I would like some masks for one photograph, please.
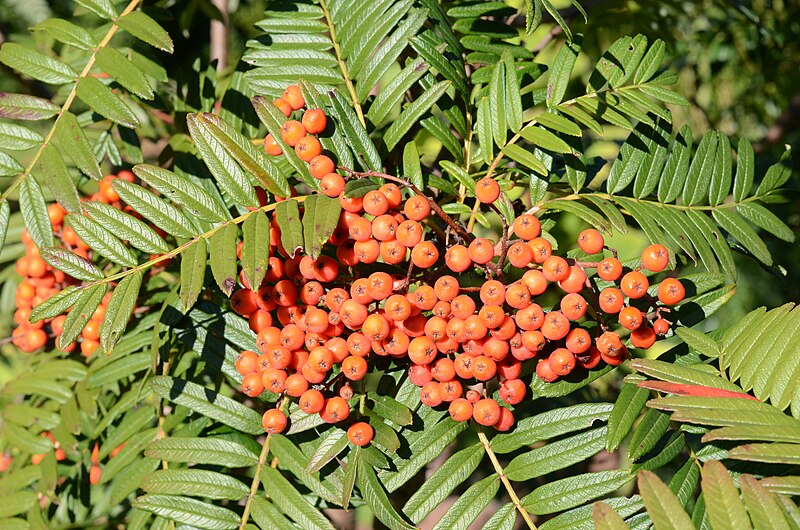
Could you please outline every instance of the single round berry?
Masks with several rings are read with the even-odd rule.
[[[629,306],[621,310],[619,314],[619,323],[625,328],[629,330],[635,330],[643,324],[645,317],[639,309],[635,307]]]
[[[580,249],[587,254],[596,254],[602,251],[605,243],[602,234],[594,229],[586,229],[581,232],[578,237],[578,244]]]
[[[641,257],[642,265],[649,270],[653,272],[659,272],[665,269],[669,262],[669,254],[667,249],[662,245],[658,244],[654,244],[647,247],[642,253]]]
[[[298,110],[304,107],[305,103],[301,90],[297,85],[289,85],[282,94],[282,98],[291,106],[292,110]]]
[[[658,297],[661,302],[667,305],[672,305],[680,303],[685,298],[685,289],[680,280],[673,278],[668,278],[659,283],[658,293]]]
[[[306,110],[303,114],[301,121],[309,134],[318,134],[323,132],[327,125],[327,118],[323,109],[312,109]]]
[[[281,128],[281,136],[284,142],[291,147],[295,147],[306,135],[305,127],[298,121],[294,120],[286,121]]]
[[[632,271],[625,274],[622,278],[620,285],[622,292],[631,299],[637,299],[646,295],[649,287],[649,281],[645,275],[638,271]]]
[[[265,430],[269,434],[277,434],[281,433],[285,430],[288,421],[286,415],[280,410],[276,409],[272,409],[265,412],[262,418],[262,424]]]
[[[475,194],[478,201],[485,204],[489,204],[494,202],[499,198],[500,192],[500,187],[496,180],[486,177],[476,183],[475,190]]]
[[[501,408],[495,400],[488,398],[484,398],[473,405],[473,417],[478,424],[485,426],[494,426],[500,419],[500,410]]]
[[[357,422],[349,427],[347,433],[348,438],[355,446],[363,447],[367,445],[372,441],[374,434],[374,430],[367,422]]]

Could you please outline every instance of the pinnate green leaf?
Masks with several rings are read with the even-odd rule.
[[[332,235],[339,221],[340,214],[342,209],[338,199],[319,194],[314,194],[307,197],[304,203],[304,211],[302,220],[304,243],[304,251],[313,259],[317,259],[321,254],[323,246]]]
[[[358,468],[357,481],[363,497],[374,516],[388,527],[394,529],[412,529],[414,527],[405,522],[401,515],[397,513],[389,500],[388,496],[373,469],[369,464],[361,463]]]
[[[51,57],[13,42],[5,42],[0,49],[0,62],[26,75],[45,83],[54,84],[65,84],[73,81],[78,77],[76,72],[69,66]]]
[[[139,120],[129,106],[98,79],[93,77],[84,77],[78,80],[76,87],[77,96],[93,110],[103,116],[118,124],[131,128],[136,128],[140,126]]]
[[[179,523],[211,530],[225,530],[234,529],[239,526],[239,516],[231,510],[186,497],[171,495],[152,494],[139,497],[133,501],[132,506],[137,509],[146,510]]]
[[[100,332],[100,342],[103,349],[107,354],[111,353],[115,345],[124,332],[136,304],[143,277],[144,271],[138,271],[123,278],[115,288],[107,307],[105,319]]]
[[[157,48],[170,53],[174,52],[174,47],[173,42],[168,33],[156,22],[150,17],[143,12],[137,10],[126,14],[118,19],[117,23],[124,29],[139,39]]]
[[[110,0],[75,0],[75,3],[81,6],[102,18],[112,19],[118,16]]]
[[[175,437],[156,440],[150,444],[145,453],[146,457],[174,462],[215,465],[236,468],[247,467],[258,463],[258,454],[241,444],[237,442],[220,438],[204,438]]]
[[[97,46],[97,41],[86,29],[64,19],[50,18],[42,21],[32,28],[34,30],[41,30],[60,42],[85,50],[89,50]]]
[[[133,246],[149,254],[161,254],[167,252],[169,248],[164,241],[149,225],[111,205],[97,201],[87,201],[82,203],[85,213],[111,233],[115,234],[121,239],[126,240]]]
[[[196,469],[163,469],[150,474],[143,482],[141,487],[148,493],[154,494],[188,495],[219,499],[239,500],[247,495],[249,490],[245,484],[234,478],[218,472]]]
[[[649,471],[640,471],[638,478],[639,489],[650,517],[656,530],[666,529],[685,530],[693,530],[694,526],[689,516],[678,499],[660,479],[653,473]]]
[[[249,434],[260,434],[264,432],[261,422],[261,416],[254,410],[232,399],[217,393],[190,381],[164,376],[157,376],[152,379],[151,384],[154,391],[165,399],[180,405],[185,406],[198,413],[220,422],[233,428]]]
[[[121,85],[132,93],[141,98],[149,100],[153,98],[154,94],[149,82],[144,73],[137,66],[121,53],[115,49],[110,47],[103,47],[98,50],[96,56],[97,65],[107,74]]]
[[[51,247],[55,244],[52,231],[52,226],[47,211],[47,207],[42,190],[38,182],[35,178],[29,177],[22,180],[19,190],[19,208],[26,227],[33,241],[38,248]]]
[[[83,329],[99,305],[106,291],[106,285],[103,284],[92,287],[87,287],[82,290],[71,310],[68,314],[63,326],[62,334],[57,338],[57,344],[60,349],[63,349],[76,340]]]
[[[298,523],[302,528],[310,530],[334,530],[334,526],[313,506],[294,488],[288,480],[284,478],[278,470],[270,467],[262,467],[261,472],[261,479],[267,495],[281,511]]]
[[[0,93],[0,117],[22,120],[42,120],[50,118],[59,112],[60,108],[47,99],[31,96],[26,94]]]
[[[35,131],[27,127],[15,123],[5,122],[0,122],[0,148],[7,150],[26,150],[38,146],[43,140],[42,135]]]
[[[85,174],[97,180],[102,178],[101,171],[93,150],[82,128],[73,114],[67,111],[62,113],[56,126],[56,138],[60,148],[63,152],[67,153],[75,165]]]

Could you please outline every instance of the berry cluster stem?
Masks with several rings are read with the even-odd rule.
[[[505,488],[513,504],[527,525],[529,529],[536,530],[536,526],[533,522],[530,515],[521,503],[508,478],[505,474],[504,470],[491,447],[488,439],[480,426],[477,426],[478,436],[494,468]]]

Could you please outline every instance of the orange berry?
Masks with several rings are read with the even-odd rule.
[[[681,302],[685,296],[685,289],[679,279],[672,278],[668,278],[659,283],[658,293],[658,297],[661,302],[667,305],[673,305]]]
[[[656,333],[653,328],[647,325],[642,325],[631,333],[630,338],[632,345],[637,348],[646,349],[652,346],[656,340]]]
[[[567,294],[561,301],[560,306],[561,312],[570,320],[578,320],[584,316],[588,307],[586,300],[580,294],[574,293]]]
[[[597,266],[597,273],[600,278],[607,281],[616,281],[622,274],[623,269],[621,264],[618,259],[611,257],[603,259]]]
[[[281,136],[284,142],[291,147],[295,147],[302,138],[306,137],[306,131],[304,126],[299,122],[295,120],[289,120],[283,124],[281,128]]]
[[[642,265],[649,270],[653,272],[659,272],[665,269],[669,262],[669,254],[667,249],[662,245],[658,244],[654,244],[647,247],[642,253],[641,257]]]
[[[347,433],[348,438],[355,446],[363,447],[369,444],[373,438],[374,434],[374,430],[367,422],[357,422],[349,427]]]
[[[512,244],[507,253],[507,257],[512,266],[520,268],[526,267],[533,259],[533,255],[534,253],[530,246],[524,242],[519,242]]]
[[[473,412],[473,405],[466,398],[457,398],[451,402],[448,408],[448,413],[453,420],[459,422],[465,422],[472,418]]]
[[[337,173],[332,172],[323,176],[320,183],[321,189],[325,195],[332,198],[337,197],[343,192],[345,186],[345,182],[343,177]]]
[[[649,287],[649,281],[645,275],[638,271],[631,271],[623,276],[620,283],[620,288],[625,295],[632,299],[637,299],[646,295]]]
[[[573,264],[569,269],[569,274],[566,279],[558,282],[561,289],[568,293],[577,293],[583,290],[586,284],[587,277],[583,269]]]
[[[546,279],[551,282],[559,282],[566,279],[570,274],[570,267],[566,260],[559,256],[551,256],[546,259],[542,265],[542,271]]]
[[[500,410],[500,418],[497,423],[493,426],[496,430],[500,432],[504,432],[508,431],[513,427],[515,423],[515,419],[512,412],[508,409],[501,407]]]
[[[308,414],[314,414],[322,411],[325,405],[325,401],[324,397],[320,391],[315,389],[309,389],[301,395],[298,401],[301,410]]]
[[[501,408],[495,400],[488,398],[484,398],[473,405],[473,417],[478,424],[485,426],[494,426],[500,419],[501,412],[500,411]]]
[[[321,109],[316,108],[307,110],[304,112],[301,120],[306,129],[309,134],[318,134],[323,132],[327,125],[327,118],[325,112]]]
[[[599,363],[601,359],[601,355],[599,351],[595,346],[591,346],[587,351],[580,354],[576,354],[576,363],[583,368],[589,370],[595,368]]]
[[[578,237],[578,244],[580,249],[587,254],[596,254],[602,251],[605,243],[602,234],[596,230],[591,228],[582,231]]]
[[[429,241],[422,241],[413,248],[411,254],[411,260],[414,265],[419,268],[426,269],[434,265],[440,255],[436,245]]]
[[[613,314],[619,312],[622,308],[624,304],[624,295],[618,288],[608,287],[601,291],[598,297],[599,307],[605,313]]]
[[[264,387],[260,373],[254,372],[243,377],[242,384],[242,392],[251,397],[257,397],[264,391]]]
[[[549,241],[541,237],[536,237],[528,243],[534,252],[533,261],[538,264],[543,264],[552,254],[552,246]]]
[[[669,330],[669,326],[670,326],[669,322],[662,318],[657,318],[653,324],[653,329],[657,335],[665,335]]]
[[[285,117],[289,117],[292,112],[292,108],[290,104],[286,100],[282,98],[278,98],[273,100],[273,104],[283,113]]]
[[[305,136],[298,140],[295,146],[295,151],[299,158],[305,162],[309,162],[317,156],[321,155],[322,151],[322,147],[318,139],[313,136]]]
[[[545,315],[541,330],[544,337],[550,340],[559,340],[563,338],[568,334],[570,327],[569,321],[565,315],[558,311],[551,311]]]
[[[420,390],[420,398],[422,403],[430,407],[435,407],[439,405],[443,402],[443,399],[441,387],[437,381],[430,381],[423,385]]]
[[[529,214],[523,214],[515,219],[513,225],[514,233],[520,238],[526,241],[530,241],[539,236],[541,232],[541,225],[538,218]]]
[[[606,331],[594,341],[597,348],[603,356],[616,357],[620,355],[624,350],[619,334],[615,332]]]
[[[568,350],[574,354],[580,354],[586,352],[592,345],[592,341],[588,331],[582,328],[573,328],[566,337],[565,345]]]
[[[308,390],[308,381],[300,374],[293,374],[288,376],[285,382],[285,391],[288,396],[298,397]]]
[[[315,179],[320,180],[327,175],[335,171],[335,165],[332,159],[326,155],[320,154],[319,153],[309,160],[309,169],[310,173]],[[357,200],[358,208],[354,211],[360,211],[361,207],[361,197]]]
[[[525,396],[527,389],[525,384],[522,380],[515,378],[510,378],[500,384],[499,394],[500,398],[505,402],[511,405],[515,405],[521,403]]]
[[[475,196],[481,203],[488,204],[495,202],[499,198],[500,192],[500,186],[495,180],[485,177],[476,183],[475,190]]]
[[[574,368],[576,363],[574,354],[565,348],[558,348],[552,352],[548,358],[548,362],[553,372],[559,376],[564,376],[570,373]]]
[[[484,304],[497,305],[501,305],[505,300],[506,288],[502,283],[496,280],[488,280],[481,286],[480,293],[480,299]]]
[[[90,485],[97,485],[100,481],[102,470],[98,465],[91,465],[90,470],[89,479]]]
[[[321,418],[327,423],[335,423],[346,420],[349,416],[350,412],[350,407],[347,401],[341,397],[336,396],[330,398],[326,401],[323,409],[320,413]]]
[[[409,198],[406,202],[404,206],[403,212],[408,219],[416,221],[420,221],[426,218],[430,213],[431,209],[427,197],[417,195]]]
[[[378,190],[373,190],[368,192],[364,195],[363,202],[364,211],[370,215],[377,216],[384,214],[388,211],[389,207],[388,200],[385,195]]]
[[[275,394],[280,394],[285,391],[285,383],[288,376],[285,370],[274,368],[269,368],[262,373],[262,382],[266,390],[267,390]]]
[[[521,280],[523,284],[527,287],[531,295],[536,296],[543,294],[546,290],[548,285],[548,281],[540,270],[534,269],[526,271]]]
[[[387,241],[395,239],[397,230],[399,223],[392,215],[383,214],[374,218],[372,222],[372,236],[379,241]]]
[[[282,154],[282,150],[276,141],[272,134],[268,134],[264,140],[264,149],[266,153],[272,156],[278,156]]]
[[[489,239],[481,238],[476,238],[469,244],[468,249],[469,256],[472,261],[479,264],[485,264],[491,261],[494,257],[494,245]]]
[[[536,373],[539,378],[543,381],[549,383],[553,382],[557,380],[559,376],[554,372],[550,366],[549,359],[540,359],[536,367]]]
[[[494,359],[481,355],[480,355],[473,358],[470,369],[473,377],[480,381],[487,381],[494,378],[497,372],[497,364]]]
[[[454,245],[447,249],[445,256],[445,263],[451,271],[458,273],[464,272],[470,268],[472,264],[467,248],[462,245]]]
[[[286,428],[288,421],[287,417],[281,410],[275,409],[267,410],[262,417],[262,425],[268,434],[278,434],[283,432]]]
[[[305,103],[301,90],[297,85],[289,85],[282,94],[282,98],[290,105],[293,110],[298,110],[304,107]]]
[[[625,329],[634,330],[640,327],[644,320],[644,316],[640,310],[636,307],[628,306],[621,310],[619,314],[619,322]]]
[[[379,190],[387,199],[389,205],[389,209],[395,209],[399,207],[402,202],[402,193],[400,189],[396,184],[392,183],[387,183],[380,186]]]
[[[48,206],[47,210],[48,214],[51,224],[55,226],[61,224],[66,214],[66,210],[58,204],[55,203]]]

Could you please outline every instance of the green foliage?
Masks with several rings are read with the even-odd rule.
[[[79,0],[76,19],[46,18],[33,25],[34,36],[3,43],[0,61],[20,79],[19,93],[0,92],[0,216],[1,320],[11,323],[17,279],[11,266],[22,254],[23,227],[47,263],[78,281],[31,310],[32,323],[67,313],[56,349],[25,357],[7,343],[0,402],[0,456],[13,459],[0,481],[0,528],[335,528],[334,511],[351,510],[389,528],[467,528],[479,521],[487,528],[796,528],[800,523],[800,350],[800,318],[794,304],[756,310],[714,332],[698,325],[735,295],[742,255],[781,275],[779,244],[795,242],[794,227],[771,206],[785,200],[792,173],[789,149],[765,170],[750,141],[710,130],[697,139],[691,127],[673,121],[672,109],[690,102],[673,87],[677,76],[663,67],[669,43],[640,34],[618,38],[594,56],[565,13],[548,1],[480,2],[300,0],[268,2],[234,72],[166,55],[193,47],[170,18],[189,26],[190,11],[217,14],[210,1],[140,7],[140,1]],[[670,348],[657,359],[641,351],[619,370],[609,366],[548,385],[533,375],[513,431],[494,434],[422,405],[402,363],[386,360],[367,377],[350,404],[376,428],[373,444],[359,449],[347,440],[346,431],[269,392],[245,402],[235,362],[240,351],[257,349],[255,334],[228,302],[240,279],[257,291],[268,271],[273,217],[285,252],[322,256],[341,215],[340,201],[316,193],[320,185],[279,132],[285,117],[272,101],[290,84],[298,84],[309,106],[324,109],[330,123],[321,144],[344,170],[396,175],[424,192],[470,232],[491,233],[526,211],[540,217],[547,240],[570,223],[665,244],[670,251],[670,269],[685,271],[686,298],[668,318],[680,327]],[[62,246],[53,232],[47,205],[54,200],[66,210],[66,224],[91,248],[93,259]],[[110,291],[98,336],[100,349],[85,362],[69,349]],[[104,172],[130,167],[139,183],[117,178],[108,187],[130,207],[122,211],[98,199]],[[480,213],[474,184],[485,176],[498,180],[503,191],[494,213]],[[283,435],[264,435],[260,412],[275,405],[288,413],[291,427]],[[380,184],[368,178],[348,181],[344,196],[360,198]],[[599,140],[623,139],[606,158],[592,158]],[[269,158],[259,144],[271,133],[284,154]],[[96,484],[89,484],[94,447],[103,472]],[[597,468],[603,449],[620,457],[611,467]],[[575,69],[593,64],[585,77]]]

